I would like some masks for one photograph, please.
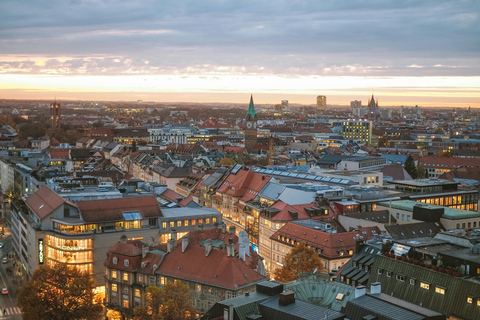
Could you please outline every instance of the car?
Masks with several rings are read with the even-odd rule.
[[[6,257],[5,256],[2,260],[2,263],[5,264],[8,262],[8,258]]]
[[[0,243],[0,249],[3,248],[3,243]]]
[[[2,294],[5,295],[7,295],[9,292],[7,288],[3,288],[2,290]]]

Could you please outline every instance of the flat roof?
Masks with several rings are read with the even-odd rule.
[[[440,217],[449,220],[455,220],[473,218],[480,217],[480,213],[477,212],[458,209],[442,206],[424,203],[411,200],[397,200],[399,201],[383,202],[379,202],[378,205],[388,208],[391,206],[392,209],[404,210],[405,211],[413,212],[413,209],[416,205],[425,208],[433,209],[442,208],[444,209],[444,214]]]
[[[397,243],[412,247],[422,247],[426,246],[439,245],[448,244],[448,242],[447,241],[441,240],[431,237],[419,237],[417,238],[406,239],[400,240],[396,240],[393,242]]]
[[[439,179],[415,179],[413,180],[399,180],[387,181],[388,183],[402,185],[421,187],[427,187],[445,185],[458,185],[458,182],[452,182],[447,180]]]
[[[204,207],[200,208],[178,207],[176,208],[162,208],[161,210],[164,218],[172,218],[189,217],[206,216],[217,215],[221,215],[221,214],[218,210],[211,208],[206,208]]]

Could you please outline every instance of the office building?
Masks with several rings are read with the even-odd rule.
[[[316,104],[317,110],[326,110],[326,96],[320,95],[321,96],[317,96],[317,100]]]
[[[342,133],[343,139],[355,140],[359,140],[364,143],[371,144],[372,130],[372,121],[353,120],[343,121]]]

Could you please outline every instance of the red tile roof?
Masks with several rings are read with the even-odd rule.
[[[329,233],[290,222],[288,222],[274,234],[270,238],[274,241],[278,241],[283,242],[280,237],[284,237],[295,240],[297,242],[305,242],[306,244],[320,249],[321,251],[320,255],[325,258],[330,259],[339,258],[344,256],[348,256],[348,251],[353,249],[353,254],[355,254],[356,241],[355,238],[362,236],[367,240],[373,238],[375,234],[379,234],[381,233],[378,227],[371,227],[361,228],[357,231],[337,233]],[[339,255],[343,250],[343,256]],[[277,240],[279,236],[281,240]]]
[[[452,168],[465,167],[477,168],[477,166],[480,166],[480,158],[472,158],[450,157],[428,156],[421,156],[418,160],[418,165],[425,168],[434,167],[440,169]]]
[[[182,253],[182,245],[180,240],[176,249],[166,255],[156,273],[190,281],[194,281],[233,290],[256,283],[265,279],[264,277],[249,266],[242,260],[235,257],[227,257],[227,251],[212,248],[207,258],[205,255],[205,248],[201,246],[189,244],[184,253]]]
[[[43,186],[39,190],[34,193],[26,198],[25,202],[30,209],[41,219],[45,218],[45,217],[51,213],[60,206],[65,203],[65,200],[47,186]]]
[[[158,202],[154,196],[145,196],[143,197],[138,197],[114,199],[79,201],[76,204],[84,221],[88,223],[95,223],[111,221],[124,221],[123,212],[134,211],[139,211],[143,218],[163,217]]]
[[[272,220],[283,221],[288,221],[293,219],[289,211],[294,211],[298,213],[298,218],[294,220],[311,218],[305,210],[307,208],[316,207],[315,203],[302,204],[296,205],[290,205],[278,199],[271,207],[281,211],[271,218]]]
[[[50,150],[49,148],[50,158],[53,159],[69,159],[69,157],[70,149],[58,148],[51,148]]]
[[[247,193],[251,194],[246,196],[247,201],[251,199],[257,195],[263,188],[267,184],[271,177],[266,176],[256,173],[251,170],[240,170],[235,174],[230,174],[225,180],[218,190],[218,192],[227,194],[231,196],[238,197],[244,197]]]
[[[182,198],[183,200],[183,196],[173,190],[169,189],[167,189],[163,191],[159,196],[160,197],[167,200],[171,202],[176,202],[177,198]]]

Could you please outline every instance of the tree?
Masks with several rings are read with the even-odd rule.
[[[224,158],[222,158],[218,163],[218,165],[223,166],[223,165],[228,166],[234,165],[235,163],[235,161],[230,158],[226,157]]]
[[[196,311],[195,307],[191,303],[191,294],[189,290],[189,286],[178,283],[168,282],[164,288],[160,288],[155,286],[150,286],[145,289],[147,293],[144,297],[142,306],[139,306],[133,309],[134,316],[133,320],[164,320],[195,319]]]
[[[416,179],[418,175],[416,165],[415,165],[413,157],[410,155],[409,155],[405,162],[404,169],[405,167],[405,169],[413,179]]]
[[[313,248],[306,246],[305,242],[299,242],[286,256],[282,267],[276,270],[275,275],[275,280],[284,283],[296,280],[298,278],[298,274],[313,272],[316,268],[318,272],[324,271],[322,260],[318,255]]]
[[[95,286],[92,276],[86,272],[81,272],[77,268],[69,266],[65,264],[58,264],[53,267],[45,265],[36,270],[31,278],[24,287],[22,287],[18,293],[18,306],[22,309],[23,319],[36,320],[61,320],[68,319],[72,320],[95,319],[101,319],[103,311],[102,305],[98,301],[94,301],[95,296],[94,291]]]
[[[426,174],[426,169],[425,169],[422,167],[417,167],[417,178],[422,179],[426,178],[427,172]]]

